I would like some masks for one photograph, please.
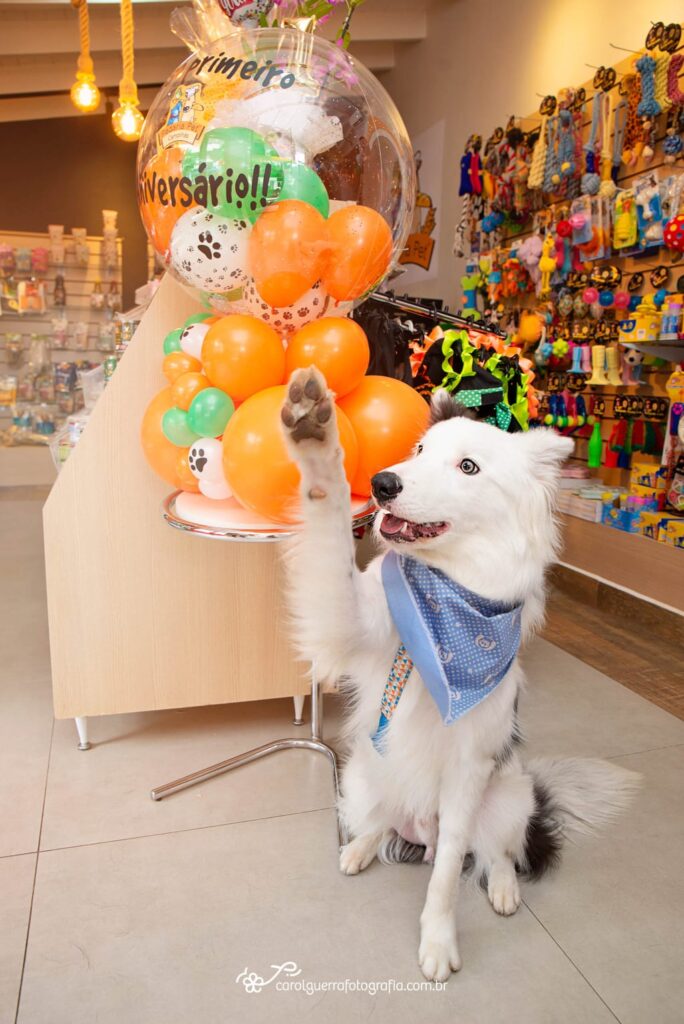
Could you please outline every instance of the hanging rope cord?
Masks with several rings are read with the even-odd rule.
[[[79,31],[80,51],[77,64],[78,71],[87,74],[92,75],[94,71],[93,63],[90,52],[89,15],[87,5],[87,0],[71,0],[73,6],[76,8],[79,22]]]
[[[121,0],[120,6],[121,18],[122,66],[122,77],[119,84],[119,103],[129,103],[135,105],[139,103],[137,88],[134,78],[134,28],[132,4],[132,0]]]

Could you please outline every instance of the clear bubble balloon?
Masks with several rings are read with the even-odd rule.
[[[150,241],[174,276],[212,308],[226,314],[246,309],[273,324],[278,309],[297,312],[297,327],[324,314],[331,301],[357,303],[382,281],[397,259],[409,233],[415,194],[414,164],[407,133],[392,100],[373,76],[349,54],[324,39],[292,29],[236,30],[184,61],[163,86],[149,112],[138,150],[138,196],[141,213]],[[270,214],[279,203],[287,204],[288,216],[272,219]],[[280,232],[280,223],[293,228],[290,237]],[[264,230],[265,219],[279,227],[277,231]],[[325,303],[311,301],[317,292],[328,299]]]

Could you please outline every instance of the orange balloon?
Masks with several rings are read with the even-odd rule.
[[[353,300],[366,293],[384,277],[389,267],[392,250],[392,234],[389,226],[381,214],[368,207],[353,205],[341,209],[332,214],[327,221],[327,230],[330,249],[327,265],[322,278],[325,289],[334,298],[339,301]]]
[[[154,249],[161,255],[166,255],[170,242],[170,237],[176,222],[187,210],[197,205],[194,200],[187,206],[182,206],[179,201],[180,197],[177,191],[177,183],[183,175],[182,168],[183,151],[177,147],[171,147],[156,154],[145,167],[141,186],[144,198],[149,198],[145,188],[154,188],[154,198],[150,201],[143,201],[140,206],[141,215]],[[167,205],[163,205],[159,200],[159,185],[162,180],[165,184]],[[172,192],[171,179],[177,179]],[[170,199],[172,194],[176,205],[171,205]]]
[[[174,401],[174,405],[186,411],[188,410],[192,401],[197,394],[210,386],[210,382],[204,374],[199,372],[188,372],[178,377],[173,384],[171,390]]]
[[[265,302],[274,307],[291,306],[321,278],[328,250],[326,238],[326,221],[314,206],[299,200],[284,200],[264,209],[255,223],[249,239],[250,269],[258,291]]]
[[[175,351],[165,356],[163,362],[163,371],[169,383],[173,384],[180,376],[190,372],[199,372],[202,368],[200,361],[188,354],[182,351]]]
[[[338,396],[343,396],[358,386],[368,367],[370,359],[370,350],[366,334],[354,320],[341,317],[323,317],[304,326],[291,338],[286,351],[286,380],[295,369],[315,365],[325,376],[328,386]]]
[[[193,479],[194,483],[188,480],[183,468],[179,466],[179,448],[166,439],[162,430],[162,418],[165,412],[174,406],[171,388],[165,388],[154,397],[145,411],[141,426],[141,443],[146,460],[152,469],[163,479],[175,488],[198,492],[199,488],[197,481]]]
[[[290,460],[283,437],[280,415],[287,388],[282,385],[264,390],[248,399],[233,415],[229,421],[223,436],[223,463],[226,480],[237,499],[246,507],[276,521],[283,522],[297,521],[298,516],[300,474],[295,464]],[[354,432],[345,414],[336,406],[337,423],[344,455],[345,472],[350,483],[354,477],[358,460],[358,448]]]
[[[182,490],[197,493],[199,490],[199,485],[197,480],[192,473],[190,469],[188,460],[189,448],[187,449],[181,449],[177,459],[176,468],[177,477],[181,481],[180,486]]]
[[[359,448],[359,462],[357,471],[351,483],[353,493],[363,496],[371,496],[371,477],[382,470],[406,459],[410,454],[413,447],[428,427],[429,409],[427,402],[410,386],[396,379],[372,375],[365,377],[357,388],[339,401],[339,406],[348,417],[357,437]]]
[[[234,314],[222,318],[211,326],[204,339],[202,347],[202,360],[204,371],[212,385],[226,392],[234,402],[241,402],[261,390],[282,383],[285,371],[285,354],[282,341],[273,328],[257,318],[248,315]]]

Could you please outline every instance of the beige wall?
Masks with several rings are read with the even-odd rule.
[[[412,292],[445,298],[454,309],[460,301],[460,265],[451,254],[454,229],[460,209],[458,194],[460,156],[469,133],[478,132],[485,138],[498,123],[504,125],[510,115],[525,116],[539,108],[537,93],[554,93],[564,86],[581,84],[594,74],[586,65],[610,64],[628,55],[610,48],[609,42],[635,49],[642,45],[651,21],[678,22],[684,15],[682,0],[528,0],[435,0],[430,10],[427,39],[400,49],[396,67],[381,78],[400,110],[412,135],[444,118],[446,125],[441,209],[437,210],[441,224],[439,278],[421,285],[411,285]]]

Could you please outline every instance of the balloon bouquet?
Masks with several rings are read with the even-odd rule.
[[[238,29],[191,55],[166,82],[149,112],[138,152],[138,199],[148,237],[171,275],[192,291],[204,308],[164,339],[163,370],[169,385],[152,400],[142,420],[142,447],[151,467],[173,487],[219,501],[235,502],[271,520],[286,522],[296,518],[298,472],[287,456],[279,416],[288,376],[298,367],[318,365],[337,397],[336,410],[347,475],[354,494],[368,497],[373,473],[405,457],[427,424],[427,405],[409,386],[390,378],[366,376],[370,352],[364,331],[346,314],[386,276],[409,232],[415,189],[412,153],[403,123],[389,96],[368,71],[339,47],[294,28]]]

